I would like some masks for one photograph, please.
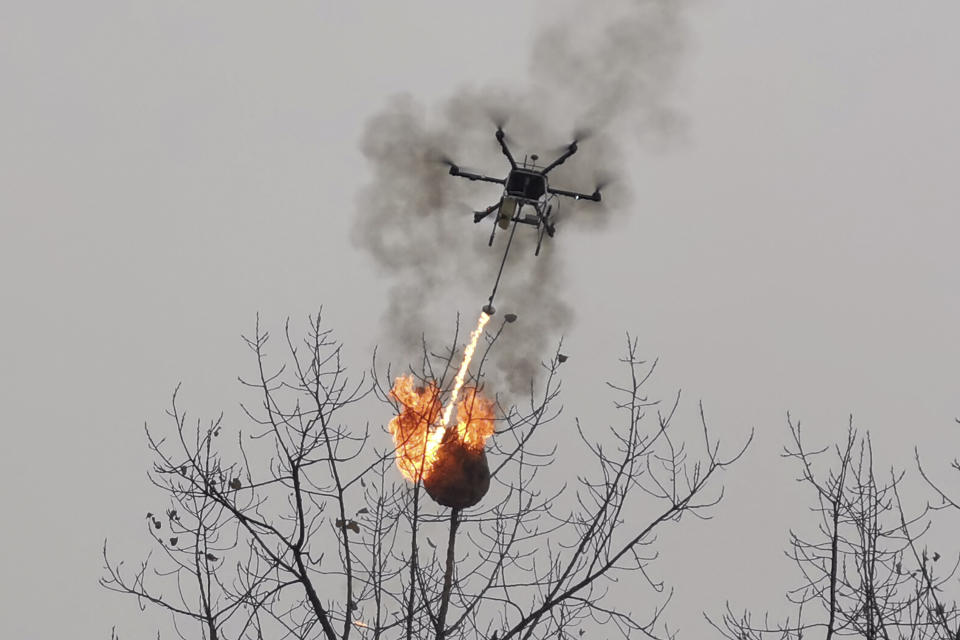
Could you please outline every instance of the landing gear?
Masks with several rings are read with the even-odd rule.
[[[545,232],[549,237],[553,237],[555,230],[554,225],[550,224],[548,220],[552,210],[552,205],[547,207],[544,217],[538,220],[539,231],[538,235],[538,239],[535,251],[535,256],[539,255],[543,238]]]

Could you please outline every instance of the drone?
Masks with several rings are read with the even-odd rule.
[[[497,229],[511,229],[493,291],[483,311],[489,315],[494,315],[493,301],[518,223],[535,227],[538,233],[535,255],[539,255],[544,235],[553,238],[556,228],[551,215],[561,196],[577,200],[602,201],[599,185],[591,194],[549,187],[548,173],[560,165],[578,151],[578,140],[574,139],[557,158],[544,167],[536,164],[539,157],[535,154],[525,158],[521,164],[517,163],[507,144],[504,129],[498,125],[495,135],[502,152],[510,164],[510,170],[506,178],[496,178],[464,170],[450,160],[444,160],[449,166],[449,174],[470,180],[494,183],[505,186],[503,193],[497,202],[483,210],[474,212],[473,220],[476,224],[496,213],[488,244],[492,246]],[[524,208],[532,209],[532,212],[524,212]]]

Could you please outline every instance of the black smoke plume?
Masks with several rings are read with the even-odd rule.
[[[493,135],[497,121],[503,120],[517,160],[536,152],[544,165],[577,135],[581,138],[578,154],[550,174],[551,185],[590,193],[599,182],[606,182],[603,204],[563,199],[556,215],[559,236],[608,225],[629,210],[629,195],[621,161],[627,145],[662,139],[678,128],[678,119],[668,104],[668,94],[683,48],[682,2],[675,0],[611,0],[601,3],[582,1],[561,9],[560,3],[545,3],[543,13],[554,20],[536,36],[529,57],[529,82],[523,87],[464,88],[441,104],[428,108],[407,95],[395,98],[367,122],[361,147],[373,170],[372,181],[360,192],[353,240],[372,255],[389,285],[387,345],[400,347],[402,357],[416,357],[422,334],[434,338],[449,327],[459,297],[468,290],[476,307],[462,310],[467,333],[490,293],[508,233],[500,230],[492,248],[487,246],[492,217],[474,226],[467,205],[478,210],[496,202],[502,190],[498,185],[473,183],[449,176],[443,158],[499,178],[508,168]],[[577,259],[576,251],[564,261],[554,241],[546,238],[539,257],[534,258],[534,228],[519,225],[495,302],[499,311],[517,313],[520,320],[508,326],[493,364],[497,389],[526,390],[558,336],[570,328],[575,314],[565,295],[563,265]]]

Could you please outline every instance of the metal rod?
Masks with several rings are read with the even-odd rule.
[[[489,301],[489,304],[492,308],[494,298],[500,281],[507,257],[517,226],[518,221],[515,216],[510,234],[499,269],[497,276]]]

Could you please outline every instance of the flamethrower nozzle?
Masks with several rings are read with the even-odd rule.
[[[482,311],[488,315],[492,317],[495,313],[495,307],[491,304],[487,304],[482,307]]]

